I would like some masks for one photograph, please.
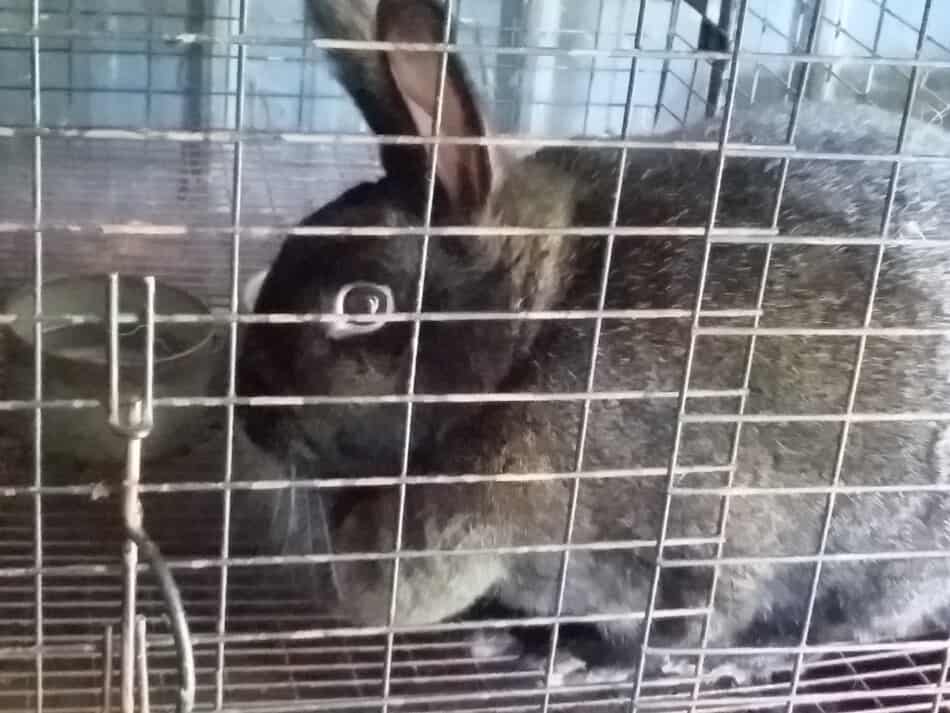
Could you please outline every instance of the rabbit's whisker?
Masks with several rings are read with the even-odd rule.
[[[331,530],[329,526],[329,515],[326,506],[325,498],[319,489],[312,491],[319,512],[321,524],[323,530],[322,534],[326,544],[327,554],[337,554],[335,549]],[[336,565],[334,560],[329,561],[331,584],[333,590],[333,594],[339,602],[341,598],[341,589],[338,583]]]

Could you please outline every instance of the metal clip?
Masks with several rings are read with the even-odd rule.
[[[196,683],[193,648],[186,616],[180,593],[169,568],[156,544],[150,538],[145,528],[140,492],[142,456],[142,442],[152,430],[155,332],[155,277],[145,277],[146,296],[145,323],[146,335],[143,398],[133,398],[125,420],[120,416],[119,275],[111,274],[109,278],[108,306],[109,346],[109,423],[113,430],[127,441],[125,472],[122,500],[122,512],[127,538],[123,551],[124,590],[121,641],[121,671],[120,692],[122,713],[135,713],[134,682],[138,672],[140,704],[143,713],[147,713],[148,706],[146,647],[144,620],[136,616],[137,573],[140,553],[147,562],[159,585],[175,643],[180,682],[176,707],[177,713],[189,713],[194,705]]]
[[[179,681],[175,709],[176,713],[190,713],[194,707],[196,687],[196,675],[193,646],[185,610],[180,593],[167,564],[156,544],[150,539],[145,530],[129,530],[128,534],[148,563],[157,581],[162,595],[174,642]]]
[[[109,425],[118,435],[131,439],[140,440],[148,436],[153,426],[153,399],[155,344],[155,303],[156,283],[154,276],[147,276],[143,278],[146,290],[145,321],[144,380],[141,401],[141,412],[137,419],[130,418],[124,423],[120,414],[120,288],[120,279],[118,273],[113,273],[109,275],[108,300],[108,328],[109,404]]]

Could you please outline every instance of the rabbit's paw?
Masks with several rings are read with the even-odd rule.
[[[548,682],[548,686],[555,688],[582,678],[587,670],[587,664],[581,659],[566,651],[558,651],[554,661],[554,669]],[[546,658],[533,654],[522,656],[522,664],[527,667],[539,669],[542,673],[547,670],[548,663]],[[544,688],[545,682],[543,676],[538,685]]]
[[[478,631],[470,638],[469,647],[471,658],[481,660],[495,658],[507,655],[519,655],[523,648],[517,637],[506,631],[490,632]]]
[[[714,682],[721,688],[731,688],[747,686],[765,682],[771,675],[731,664],[724,664],[705,673],[704,678],[709,681]]]
[[[744,666],[733,663],[726,663],[703,671],[702,678],[705,684],[712,684],[724,689],[750,685],[762,682],[769,678],[770,673],[753,666]],[[682,658],[674,659],[667,658],[663,663],[660,670],[663,675],[687,679],[695,679],[697,675],[696,664]]]
[[[577,683],[594,684],[631,684],[635,679],[635,671],[630,668],[611,666],[596,666],[590,668],[571,677],[571,682]]]
[[[545,671],[547,666],[547,657],[536,652],[527,650],[524,642],[512,633],[503,631],[493,632],[479,631],[472,636],[469,643],[469,650],[473,659],[482,660],[503,657],[516,657],[522,666]],[[587,665],[583,660],[563,650],[558,651],[550,686],[560,686],[575,674],[587,670]]]
[[[554,670],[551,680],[552,685],[562,685],[587,671],[587,663],[571,654],[566,653],[559,653],[556,659]]]
[[[669,676],[691,678],[695,676],[696,672],[696,665],[682,658],[674,659],[667,657],[660,666],[660,671],[662,675]]]

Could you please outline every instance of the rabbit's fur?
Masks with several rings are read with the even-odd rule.
[[[646,608],[658,551],[632,541],[658,538],[668,485],[665,473],[676,431],[677,402],[703,258],[703,240],[673,236],[616,238],[606,300],[607,309],[681,309],[682,317],[604,319],[594,383],[596,391],[641,390],[655,397],[593,400],[583,460],[584,471],[654,468],[656,476],[586,477],[580,482],[573,543],[629,542],[614,550],[576,549],[570,556],[562,611],[567,615],[626,614]],[[526,226],[564,231],[546,237],[433,237],[428,248],[425,311],[595,309],[606,240],[571,235],[570,227],[609,225],[620,155],[616,149],[549,148],[505,165],[482,146],[441,146],[433,222],[438,225]],[[747,489],[731,497],[708,645],[796,645],[801,637],[828,499],[817,487],[831,484],[843,431],[840,421],[794,420],[743,425],[733,486]],[[945,550],[950,542],[950,505],[944,492],[851,492],[836,495],[808,642],[862,641],[917,635],[942,625],[950,598],[950,566],[942,556],[849,560],[846,554]],[[421,328],[416,393],[585,391],[595,322],[585,319],[424,323]],[[574,469],[582,409],[577,400],[481,404],[417,404],[413,413],[410,474],[567,473]],[[321,324],[251,326],[238,365],[242,395],[361,395],[406,393],[412,325],[397,321],[370,335],[329,341]],[[406,488],[403,550],[476,550],[563,542],[573,482],[511,478],[498,482],[411,485]],[[247,434],[282,470],[293,465],[299,478],[388,475],[400,472],[405,405],[335,405],[241,410]],[[395,624],[425,624],[452,618],[484,599],[533,615],[553,614],[562,559],[558,553],[485,554],[413,557],[401,561]],[[255,308],[262,313],[324,311],[338,286],[360,279],[389,284],[399,312],[413,312],[422,240],[414,237],[289,237],[263,285]],[[878,257],[877,245],[814,243],[774,246],[762,305],[761,328],[861,328]],[[844,414],[860,341],[855,332],[815,336],[758,336],[745,407],[746,414]],[[778,222],[781,235],[872,238],[881,234],[891,163],[801,159],[791,162]],[[947,335],[939,332],[868,337],[853,406],[856,413],[943,412],[948,401]],[[700,226],[708,216],[718,162],[714,151],[630,150],[618,215],[621,226]],[[945,421],[860,420],[850,426],[839,467],[842,486],[947,483],[950,470]],[[439,65],[436,54],[335,54],[343,82],[378,133],[429,134]],[[945,249],[901,244],[883,252],[871,327],[948,327],[949,264]],[[426,202],[426,150],[399,144],[383,152],[384,178],[352,189],[305,220],[304,225],[419,226]],[[329,500],[327,539],[302,526],[283,544],[305,551],[329,545],[336,552],[390,552],[395,544],[399,489],[364,487],[337,491]],[[796,144],[814,151],[886,154],[894,152],[900,117],[868,107],[804,104]],[[328,34],[354,39],[441,42],[443,13],[427,0],[383,1],[348,20],[334,15],[356,4],[315,2],[317,21]],[[947,162],[905,162],[887,228],[889,235],[943,237],[950,233],[950,172]],[[732,157],[725,166],[716,227],[769,227],[782,165],[777,159]],[[704,310],[754,309],[766,254],[763,244],[713,246],[706,273]],[[673,495],[663,561],[716,557],[715,538],[723,500],[719,493]],[[339,562],[333,571],[342,609],[356,624],[379,625],[388,619],[391,564],[382,560]],[[721,466],[675,476],[675,487],[725,487],[734,425],[690,422],[683,425],[676,467]],[[749,336],[698,335],[690,390],[741,390]],[[462,67],[453,56],[448,63],[442,134],[479,137],[485,130]],[[663,567],[657,610],[707,607],[712,567]],[[737,110],[730,142],[784,142],[789,108],[784,106]],[[700,616],[679,619],[659,614],[649,641],[656,646],[699,646]],[[635,660],[643,637],[641,619],[598,624],[607,641]],[[940,130],[912,122],[907,152],[950,155],[950,139]],[[699,395],[688,400],[688,414],[736,414],[740,399]],[[716,140],[718,121],[665,138]],[[749,326],[749,317],[705,317],[702,326]],[[786,663],[778,658],[762,657],[742,663],[761,673]],[[799,488],[794,494],[750,494],[748,488]],[[317,509],[301,494],[299,523]],[[736,560],[781,556],[782,562]]]

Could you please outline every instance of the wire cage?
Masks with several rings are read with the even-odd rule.
[[[333,74],[300,0],[128,0],[0,1],[0,295],[28,287],[33,354],[26,397],[9,388],[16,376],[10,328],[0,342],[0,427],[0,709],[65,713],[133,709],[175,710],[189,663],[195,674],[195,710],[300,711],[613,711],[874,710],[899,712],[947,710],[949,634],[937,627],[925,642],[855,642],[847,646],[788,650],[791,657],[820,653],[769,684],[724,689],[691,673],[671,671],[633,683],[629,671],[558,682],[547,665],[495,645],[502,624],[452,623],[416,628],[353,628],[301,591],[300,580],[322,577],[327,558],[296,553],[261,554],[258,532],[235,515],[235,500],[261,490],[297,491],[301,484],[240,473],[234,383],[243,284],[270,263],[291,225],[345,188],[380,173],[373,137]],[[950,129],[950,5],[940,0],[461,0],[452,4],[459,29],[456,48],[470,72],[497,134],[515,153],[578,139],[622,142],[765,101],[793,103],[799,93],[831,101],[870,103]],[[81,272],[152,276],[145,307],[129,320],[146,325],[145,385],[156,378],[156,329],[182,316],[162,311],[162,284],[181,288],[207,303],[215,373],[210,393],[174,392],[145,397],[145,409],[194,411],[191,444],[140,464],[136,438],[127,464],[88,465],[46,455],[49,443],[69,438],[49,426],[63,410],[120,420],[118,373],[105,368],[102,396],[50,399],[41,350],[50,323],[82,324],[85,318],[45,295],[50,278]],[[161,567],[149,559],[153,540],[178,587],[191,636],[184,656]],[[103,336],[112,344],[125,317],[115,280]],[[129,525],[143,519],[149,536],[130,540]],[[776,235],[766,230],[746,241],[766,246]],[[5,329],[25,319],[0,313]],[[776,158],[796,150],[782,145]]]

